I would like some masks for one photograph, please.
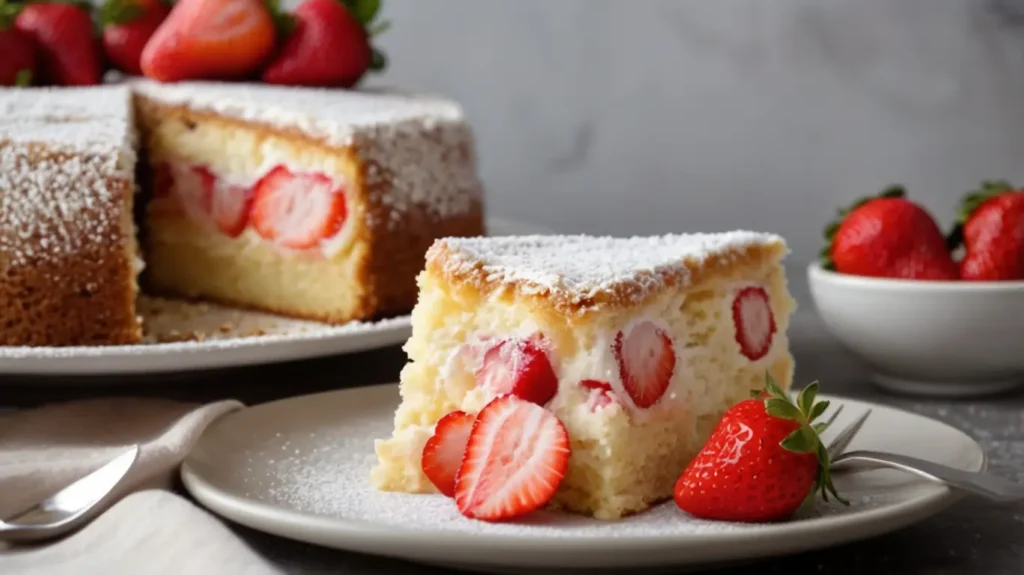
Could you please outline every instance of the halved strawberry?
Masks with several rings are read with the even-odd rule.
[[[216,178],[209,170],[201,166],[190,166],[182,164],[171,164],[170,171],[173,180],[172,189],[173,194],[180,206],[190,219],[197,223],[208,224],[211,205],[212,191]]]
[[[614,392],[611,386],[608,382],[590,379],[580,381],[580,386],[590,391],[588,398],[588,402],[592,411],[596,412],[611,405],[616,401]]]
[[[238,237],[248,225],[253,195],[251,189],[241,186],[227,184],[221,180],[217,180],[211,191],[212,196],[210,202],[211,218],[221,232],[230,237]]]
[[[486,351],[480,368],[476,373],[477,384],[490,390],[496,395],[512,394],[520,398],[543,406],[554,397],[558,389],[558,379],[547,355],[534,337],[529,340],[517,339],[503,340]]]
[[[475,419],[475,417],[462,411],[454,411],[441,418],[437,423],[433,434],[426,443],[422,452],[421,463],[422,470],[431,482],[440,492],[449,497],[453,497],[455,493],[455,478],[463,459]]]
[[[324,174],[295,174],[283,166],[278,166],[261,179],[256,186],[252,209],[252,222],[255,229],[263,238],[277,242],[281,246],[294,249],[305,249],[315,247],[322,240],[332,237],[341,230],[346,218],[346,205],[345,190]]]
[[[735,338],[740,347],[742,354],[752,361],[756,361],[767,354],[771,346],[776,327],[768,296],[763,288],[756,286],[750,286],[741,290],[735,298],[732,304],[732,312],[735,329]]]
[[[671,338],[651,321],[645,321],[634,325],[628,334],[618,333],[614,345],[614,351],[624,388],[636,406],[645,409],[651,407],[659,401],[667,389],[674,371],[676,357]]]
[[[477,416],[455,484],[455,498],[458,509],[464,516],[487,521],[497,521],[527,514],[545,505],[553,498],[565,475],[570,455],[569,436],[564,426],[554,414],[534,403],[509,395],[492,400]]]

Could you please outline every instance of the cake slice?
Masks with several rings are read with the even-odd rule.
[[[131,95],[127,87],[108,86],[102,87],[53,89],[37,88],[0,89],[0,345],[51,346],[126,344],[141,340],[141,326],[135,312],[136,278],[142,266],[137,256],[133,215],[136,161]]]
[[[401,403],[395,415],[393,436],[376,442],[378,461],[371,473],[372,484],[379,490],[424,493],[439,490],[422,469],[422,451],[441,417],[460,411],[473,416],[497,397],[508,393],[546,408],[565,426],[572,447],[567,470],[552,502],[557,507],[603,519],[615,519],[671,497],[673,485],[727,408],[763,386],[767,372],[788,389],[794,368],[785,331],[795,303],[789,295],[781,262],[788,250],[779,236],[750,232],[725,233],[632,238],[538,236],[439,240],[427,252],[425,270],[418,276],[419,298],[412,315],[413,332],[405,347],[410,360],[401,373]]]
[[[477,176],[472,135],[459,106],[437,98],[386,93],[198,82],[167,85],[142,81],[134,82],[154,191],[144,217],[143,244],[147,262],[146,287],[155,294],[201,298],[334,324],[408,312],[416,301],[415,277],[433,240],[444,236],[471,236],[484,234],[482,188]]]

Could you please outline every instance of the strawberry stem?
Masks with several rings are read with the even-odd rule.
[[[99,19],[102,27],[127,24],[132,22],[142,17],[145,13],[145,9],[139,4],[132,0],[107,0],[101,6],[99,12]]]
[[[825,227],[824,232],[826,243],[819,253],[819,260],[823,268],[827,270],[835,270],[835,264],[832,258],[832,251],[834,238],[842,223],[849,214],[872,200],[883,198],[901,198],[907,196],[905,188],[899,185],[891,185],[875,196],[866,196],[858,199],[848,207],[838,210],[836,218]]]
[[[818,460],[818,472],[815,485],[808,497],[820,493],[824,501],[829,501],[829,494],[845,506],[850,504],[837,493],[832,481],[830,471],[830,456],[819,436],[827,429],[828,424],[823,422],[814,423],[829,407],[829,400],[815,402],[821,385],[816,381],[808,384],[799,394],[795,402],[778,384],[767,371],[765,389],[755,393],[764,400],[766,412],[775,417],[799,423],[799,427],[781,441],[780,446],[791,452],[806,454],[815,453]]]
[[[994,181],[983,181],[978,189],[966,194],[957,209],[957,219],[946,238],[948,250],[954,251],[963,244],[963,227],[979,207],[988,200],[1001,195],[1014,192],[1015,188],[1009,182],[1001,180]]]
[[[22,7],[20,3],[16,2],[9,2],[6,0],[0,0],[0,31],[6,30],[10,28],[14,25],[14,21]]]
[[[17,72],[15,76],[15,86],[20,87],[27,87],[32,85],[33,81],[33,74],[31,70],[27,69],[22,69]]]
[[[293,33],[296,25],[294,17],[282,8],[280,0],[263,0],[264,5],[271,17],[278,33],[279,38],[285,38]]]
[[[340,0],[364,27],[369,26],[379,13],[381,6],[381,0]]]

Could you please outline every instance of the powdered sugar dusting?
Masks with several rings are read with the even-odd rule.
[[[373,440],[391,433],[393,410],[400,396],[395,385],[366,389],[344,391],[293,400],[270,413],[241,416],[249,421],[225,431],[223,443],[214,435],[210,443],[221,447],[202,456],[216,459],[220,485],[231,484],[240,495],[271,505],[311,515],[366,523],[375,528],[410,530],[418,532],[541,538],[614,538],[618,539],[746,533],[768,530],[772,526],[697,520],[680,511],[671,501],[645,512],[616,521],[608,522],[546,509],[513,521],[497,523],[470,520],[460,515],[451,499],[435,494],[411,494],[375,491],[368,476],[376,461]],[[821,502],[800,512],[793,522],[861,512],[906,502],[908,485],[921,485],[905,475],[896,475],[892,482],[875,485],[861,475],[837,477],[840,490],[851,499],[851,506]]]
[[[75,254],[89,244],[126,242],[124,225],[125,193],[133,193],[134,133],[131,122],[130,92],[124,87],[109,86],[84,89],[0,89],[0,262],[8,260],[12,266],[27,265],[44,260],[54,260]]]
[[[627,291],[633,299],[640,299],[662,287],[669,277],[684,285],[690,280],[686,262],[700,264],[712,256],[738,257],[745,248],[755,245],[786,245],[781,237],[773,234],[745,231],[711,234],[683,234],[628,238],[544,235],[515,237],[447,238],[436,242],[427,257],[437,257],[446,247],[447,256],[443,263],[446,272],[458,276],[480,268],[488,281],[516,286],[524,293],[556,293],[573,302],[585,301],[625,286],[638,288]]]
[[[456,103],[437,97],[380,92],[209,82],[190,82],[162,84],[146,80],[133,80],[131,85],[143,96],[166,105],[178,105],[289,131],[295,131],[332,147],[353,148],[366,166],[367,184],[379,192],[374,199],[388,208],[390,220],[370,223],[390,226],[401,225],[401,220],[413,208],[424,210],[432,217],[445,217],[465,213],[479,205],[482,191],[477,175],[473,137],[461,109]]]

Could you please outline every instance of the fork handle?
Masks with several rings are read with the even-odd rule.
[[[1024,500],[1024,485],[1019,484],[990,474],[966,471],[909,456],[865,450],[843,453],[832,462],[836,465],[851,462],[866,463],[874,466],[898,469],[916,475],[925,479],[945,484],[951,487],[999,502],[1015,502]]]

